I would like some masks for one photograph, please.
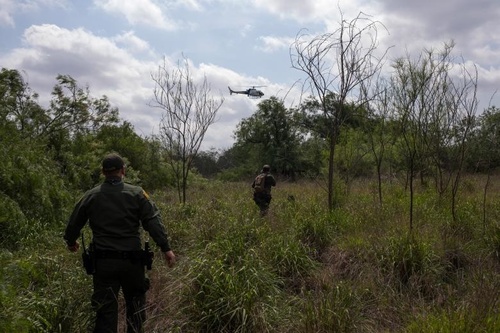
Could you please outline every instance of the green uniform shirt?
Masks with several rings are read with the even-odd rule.
[[[264,191],[261,193],[269,194],[270,196],[272,187],[276,186],[276,181],[274,177],[268,172],[264,172],[259,175],[265,174],[264,187]],[[252,184],[252,188],[255,188],[255,178]]]
[[[118,251],[136,251],[141,249],[142,245],[140,234],[140,225],[147,231],[163,252],[170,250],[168,239],[158,209],[150,200],[146,192],[140,187],[125,183],[119,179],[108,179],[102,184],[88,191],[76,205],[66,227],[64,238],[68,245],[74,245],[80,234],[81,230],[88,220],[93,234],[93,242],[96,249]]]

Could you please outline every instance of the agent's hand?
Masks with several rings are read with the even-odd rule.
[[[76,241],[74,245],[70,246],[68,245],[67,247],[70,252],[77,252],[79,249],[79,243]]]
[[[171,267],[173,267],[174,266],[176,262],[176,258],[174,252],[171,250],[163,253],[168,266]]]

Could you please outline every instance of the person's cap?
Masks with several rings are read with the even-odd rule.
[[[122,158],[118,154],[114,153],[110,154],[109,154],[103,159],[102,164],[102,170],[107,172],[109,171],[113,171],[122,169],[124,166],[124,162]]]
[[[264,172],[265,170],[269,171],[271,167],[269,166],[271,165],[267,165],[267,164],[263,166],[262,169]]]

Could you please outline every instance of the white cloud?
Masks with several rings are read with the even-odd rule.
[[[32,12],[40,9],[43,7],[59,7],[64,8],[68,5],[66,0],[0,0],[0,26],[4,26],[15,27],[15,21],[14,16],[18,13],[23,13]]]
[[[168,30],[175,30],[177,26],[175,22],[165,16],[160,6],[150,0],[143,0],[139,1],[135,0],[94,0],[94,4],[98,7],[109,13],[115,13],[124,16],[129,23],[133,25],[143,25]]]
[[[255,5],[262,10],[272,13],[281,19],[293,20],[303,25],[312,24],[324,24],[326,30],[330,30],[332,24],[336,24],[339,20],[341,16],[341,11],[346,18],[353,17],[363,10],[368,13],[371,13],[377,1],[349,0],[339,0],[335,1],[329,0],[254,0]]]
[[[150,45],[148,42],[136,36],[133,31],[129,31],[124,33],[113,38],[113,39],[117,44],[122,45],[128,50],[132,52],[152,52]]]
[[[107,95],[113,105],[119,107],[121,117],[133,123],[139,133],[147,135],[157,129],[161,110],[148,107],[154,85],[151,77],[165,53],[169,66],[175,66],[183,54],[192,59],[191,66],[192,74],[198,80],[206,74],[216,96],[222,93],[225,99],[218,123],[207,133],[211,142],[220,141],[219,146],[230,146],[232,132],[238,122],[252,114],[261,100],[253,100],[244,95],[228,95],[227,86],[240,90],[256,85],[263,85],[264,99],[272,96],[287,97],[287,107],[300,102],[299,84],[293,85],[304,74],[292,69],[287,49],[301,29],[313,35],[337,30],[342,11],[345,19],[350,20],[362,11],[381,23],[388,29],[388,33],[380,26],[378,37],[381,51],[392,45],[387,64],[407,51],[417,55],[425,48],[432,47],[440,48],[444,42],[454,39],[456,43],[455,54],[477,65],[480,77],[479,87],[482,100],[486,102],[494,91],[500,88],[500,31],[497,27],[500,10],[496,0],[424,0],[417,2],[390,0],[253,0],[246,2],[227,0],[106,0],[83,1],[53,0],[0,0],[0,33],[5,36],[0,53],[2,67],[18,69],[24,72],[31,87],[48,99],[57,74],[69,74],[81,85],[88,85],[94,96]]]
[[[294,42],[295,38],[287,37],[262,36],[258,38],[263,42],[263,46],[256,47],[259,49],[265,52],[271,53],[274,51],[284,49],[288,50],[291,44]]]
[[[8,68],[15,68],[28,74],[27,80],[30,86],[40,94],[42,105],[48,106],[50,91],[55,84],[55,77],[59,74],[71,75],[81,86],[88,85],[92,95],[96,97],[104,95],[108,96],[111,104],[119,109],[122,118],[132,123],[139,134],[150,135],[157,132],[162,110],[148,106],[153,97],[154,84],[150,75],[159,68],[160,59],[154,57],[150,60],[140,60],[127,50],[136,45],[142,51],[149,51],[147,43],[137,37],[132,31],[108,38],[99,36],[82,28],[74,29],[67,29],[48,24],[31,26],[24,32],[24,47],[15,49],[0,58],[2,65]],[[250,85],[270,85],[267,79],[260,77],[247,77],[229,69],[211,64],[202,63],[198,66],[188,59],[193,80],[199,83],[206,76],[212,87],[212,92],[215,98],[223,97],[225,101],[220,111],[217,123],[207,132],[207,141],[203,145],[203,150],[215,146],[228,148],[233,142],[232,133],[237,124],[242,118],[250,116],[260,100],[253,100],[244,95],[229,96],[227,88],[228,84],[239,86]],[[170,56],[164,58],[168,67],[177,65],[181,57]]]
[[[13,13],[15,10],[15,4],[13,0],[0,0],[0,26],[7,26],[14,27],[14,22]]]
[[[66,29],[53,25],[41,25],[28,28],[24,34],[24,47],[12,50],[8,55],[0,58],[1,65],[10,68],[14,68],[29,74],[27,79],[31,87],[40,94],[42,104],[47,105],[51,90],[55,83],[55,77],[59,74],[71,75],[82,86],[88,85],[93,95],[98,96],[107,95],[113,105],[118,107],[123,118],[128,120],[135,124],[139,123],[144,128],[138,129],[149,135],[157,120],[157,116],[153,110],[148,110],[147,104],[152,93],[152,82],[149,75],[156,65],[155,61],[139,60],[133,57],[131,53],[117,45],[112,38],[99,37],[81,28],[72,30]]]
[[[322,17],[328,12],[332,6],[332,0],[253,0],[256,6],[262,9],[270,12],[281,18],[292,18],[300,22],[304,22],[315,18]]]
[[[190,9],[198,11],[202,10],[203,8],[199,1],[195,0],[179,0],[177,1],[178,5],[188,8],[189,9]]]
[[[241,30],[240,29],[240,34],[242,37],[246,37],[248,33],[252,31],[253,29],[252,25],[248,24],[245,24]]]

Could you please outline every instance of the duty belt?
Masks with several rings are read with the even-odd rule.
[[[95,253],[96,259],[142,259],[143,255],[143,251],[142,250],[134,251],[122,251],[100,250],[95,250]]]

